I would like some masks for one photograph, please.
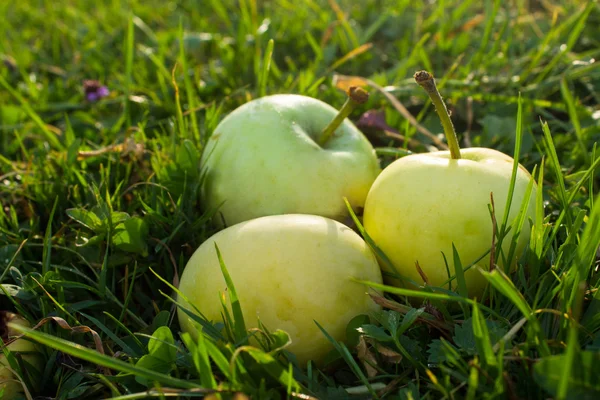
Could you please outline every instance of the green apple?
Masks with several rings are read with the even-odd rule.
[[[332,346],[317,326],[316,321],[336,340],[344,341],[346,324],[355,316],[377,311],[380,307],[369,297],[369,288],[356,282],[352,278],[382,283],[381,271],[374,254],[360,236],[343,224],[328,218],[311,215],[289,214],[262,217],[230,226],[212,236],[195,251],[182,273],[179,289],[184,296],[178,299],[190,310],[194,310],[183,298],[188,299],[209,321],[222,322],[222,307],[219,294],[227,292],[215,248],[216,242],[237,291],[247,328],[257,328],[259,319],[271,331],[282,329],[290,335],[292,342],[288,349],[295,354],[302,365],[311,360],[319,363]],[[178,316],[183,330],[197,336],[193,320],[184,312],[179,309]]]
[[[7,326],[9,323],[19,325],[26,327],[30,327],[29,322],[17,314],[5,311],[0,311],[0,331],[3,342],[8,350],[13,353],[21,353],[25,365],[33,369],[27,371],[34,382],[38,377],[42,370],[42,360],[35,343],[23,338],[16,338],[17,334],[13,329]],[[4,353],[0,351],[0,391],[3,399],[10,399],[15,398],[23,392],[23,387],[19,380],[15,375]]]
[[[206,178],[200,191],[204,206],[211,210],[218,209],[215,219],[216,223],[230,225],[262,216],[293,213],[319,215],[342,221],[348,214],[343,198],[346,197],[352,206],[362,208],[369,188],[380,171],[379,161],[369,141],[346,117],[354,105],[367,100],[352,94],[338,116],[335,109],[322,101],[304,96],[288,94],[279,94],[256,99],[241,106],[224,118],[215,129],[204,150],[201,163]]]
[[[507,155],[489,148],[471,148],[460,150],[452,124],[431,75],[425,72],[415,74],[417,80],[430,94],[443,123],[450,150],[411,155],[396,160],[383,170],[374,183],[367,197],[364,211],[363,222],[366,232],[386,255],[398,274],[421,285],[425,279],[416,268],[416,262],[431,286],[446,287],[445,283],[455,274],[452,245],[457,249],[463,267],[474,263],[491,248],[492,242],[493,223],[488,206],[493,196],[497,227],[501,224],[506,208],[514,160]],[[519,165],[507,221],[513,228],[503,240],[502,249],[507,257],[515,228],[515,220],[523,203],[528,202],[525,215],[535,221],[535,182],[529,193],[529,186],[533,178],[527,170]],[[489,270],[490,256],[485,256],[464,274],[470,297],[481,296],[487,282],[476,267]],[[527,220],[520,233],[512,261],[508,260],[511,269],[516,266],[516,260],[522,253],[530,238]],[[398,286],[405,285],[400,279],[385,279],[390,284]],[[501,268],[505,267],[501,256],[496,254],[495,264]],[[456,289],[458,283],[453,279],[451,288]],[[382,265],[383,269],[393,273],[388,266]]]

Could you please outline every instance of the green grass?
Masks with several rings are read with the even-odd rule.
[[[208,396],[217,391],[223,399],[238,391],[260,399],[296,398],[363,399],[597,398],[600,393],[600,301],[598,273],[600,235],[599,156],[600,119],[600,7],[597,1],[455,0],[424,2],[398,0],[218,1],[36,1],[0,2],[0,202],[0,308],[18,312],[38,328],[26,334],[43,345],[44,370],[32,380],[19,356],[8,358],[34,397],[123,399]],[[198,197],[201,178],[199,159],[204,143],[225,114],[254,97],[277,93],[297,93],[316,97],[340,108],[346,97],[336,85],[342,75],[365,77],[386,91],[370,88],[370,100],[350,116],[354,121],[367,109],[383,110],[387,124],[413,141],[400,141],[377,130],[365,130],[385,165],[408,152],[427,152],[435,142],[425,132],[441,133],[441,126],[424,92],[411,79],[420,68],[432,71],[451,112],[461,145],[492,147],[515,157],[534,174],[540,186],[536,200],[539,218],[518,271],[510,276],[499,270],[487,274],[489,296],[476,302],[455,293],[386,288],[385,311],[370,324],[362,317],[354,321],[346,344],[334,343],[329,365],[299,369],[284,348],[289,339],[285,332],[263,330],[263,348],[249,346],[247,329],[236,301],[221,323],[214,325],[195,317],[203,327],[200,340],[180,333],[175,304],[177,282],[190,254],[215,231]],[[84,79],[98,79],[112,94],[97,102],[86,102],[82,90]],[[412,124],[388,98],[392,94],[421,125]],[[420,309],[405,300],[412,294],[424,301]],[[367,353],[358,357],[358,340],[365,344]]]

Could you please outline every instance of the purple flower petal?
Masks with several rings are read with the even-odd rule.
[[[373,110],[369,110],[364,113],[356,123],[359,128],[371,128],[386,131],[397,133],[399,132],[387,124],[385,118],[385,113],[380,111]]]
[[[110,92],[109,93],[109,89],[105,86],[100,86],[102,87],[98,88],[97,93],[98,97],[100,98],[108,96]]]

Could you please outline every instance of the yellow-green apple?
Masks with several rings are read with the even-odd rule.
[[[362,208],[369,188],[380,171],[379,161],[371,144],[347,117],[356,104],[366,101],[368,94],[360,88],[351,88],[348,100],[338,114],[334,108],[319,100],[301,95],[283,94],[269,96],[253,100],[236,109],[220,122],[209,139],[202,156],[201,163],[205,178],[201,191],[202,203],[210,210],[218,209],[214,221],[219,225],[231,225],[260,216],[294,213],[320,215],[342,221],[348,214],[343,198],[346,197],[352,206]]]
[[[15,354],[20,353],[26,367],[31,368],[26,371],[33,382],[38,379],[42,369],[42,359],[35,343],[23,338],[16,338],[17,334],[8,324],[14,324],[26,327],[30,327],[29,322],[22,317],[11,312],[4,311],[0,311],[0,332],[3,343],[10,352]],[[2,351],[0,353],[0,391],[3,399],[10,399],[15,398],[24,391],[21,383],[11,367],[8,360]]]
[[[352,280],[356,279],[382,283],[381,270],[372,251],[359,235],[346,226],[332,219],[312,215],[289,214],[262,217],[237,224],[221,230],[206,241],[195,251],[182,273],[179,289],[183,295],[178,300],[192,310],[185,297],[210,321],[221,322],[222,308],[219,295],[227,291],[215,247],[217,245],[237,292],[247,328],[258,328],[258,318],[270,331],[281,329],[290,335],[292,342],[288,349],[297,356],[299,363],[305,364],[309,359],[319,363],[332,347],[315,322],[319,323],[334,339],[344,341],[346,324],[356,315],[376,312],[379,308],[370,297],[368,287]],[[197,336],[193,321],[185,312],[178,310],[178,317],[183,330]]]
[[[456,247],[463,267],[472,264],[491,249],[493,225],[489,207],[492,193],[498,230],[506,209],[514,159],[498,151],[487,148],[475,148],[459,149],[453,126],[431,74],[422,71],[415,74],[415,79],[430,95],[444,126],[450,151],[443,151],[409,155],[395,161],[385,168],[375,181],[367,197],[363,222],[366,232],[389,259],[396,271],[382,263],[382,269],[396,273],[421,285],[426,278],[430,286],[444,286],[455,274],[452,245]],[[513,195],[507,222],[513,226],[502,242],[504,257],[508,256],[513,234],[517,229],[515,220],[522,205],[527,202],[526,217],[535,220],[535,184],[529,172],[519,164],[516,176]],[[469,296],[481,296],[487,282],[476,268],[489,269],[490,257],[485,256],[464,274]],[[527,219],[518,239],[513,259],[507,261],[512,269],[531,237]],[[496,265],[504,269],[503,257],[496,253]],[[400,286],[404,284],[400,279],[385,279],[390,284]],[[454,290],[457,286],[457,281],[453,280],[451,284]],[[417,270],[416,262],[424,275]],[[530,181],[533,186],[529,193]]]

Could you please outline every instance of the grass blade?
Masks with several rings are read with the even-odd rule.
[[[586,164],[589,164],[589,154],[583,139],[581,124],[578,116],[574,98],[569,89],[566,79],[562,79],[560,83],[560,88],[562,96],[567,106],[569,117],[574,129],[576,139],[581,151],[582,156],[584,159]]]
[[[70,355],[100,366],[106,367],[114,370],[126,373],[130,373],[146,379],[179,388],[190,389],[197,388],[201,388],[201,386],[193,382],[176,378],[144,368],[136,367],[135,365],[104,355],[75,343],[19,325],[11,324],[9,326],[18,332],[22,333],[27,337],[47,346]]]
[[[270,39],[267,45],[263,60],[262,71],[260,76],[259,89],[259,96],[263,98],[266,94],[266,89],[269,73],[271,66],[272,58],[274,47],[274,40]]]
[[[201,385],[207,388],[215,388],[217,385],[211,367],[208,355],[207,349],[204,343],[205,339],[204,334],[201,329],[198,329],[198,339],[195,344],[191,335],[187,332],[182,334],[181,337],[191,354],[193,362],[200,377]]]
[[[56,197],[48,221],[44,238],[43,255],[42,254],[43,263],[42,274],[46,274],[50,270],[50,266],[52,249],[52,224],[54,216],[58,202],[58,197]]]
[[[483,358],[484,363],[488,366],[495,367],[497,361],[493,350],[487,324],[481,312],[477,302],[473,302],[473,308],[472,327],[476,345],[479,353]]]
[[[484,271],[480,271],[493,287],[501,293],[515,305],[528,320],[533,327],[533,331],[536,336],[535,340],[539,345],[539,351],[544,356],[550,355],[550,351],[544,334],[531,308],[519,290],[514,285],[512,281],[499,269],[496,269],[491,272]]]
[[[219,249],[215,242],[215,248],[223,276],[226,282],[233,316],[233,327],[236,339],[240,344],[247,343],[248,335],[240,302],[232,279],[226,267]]]
[[[130,15],[128,20],[126,36],[125,49],[125,84],[124,109],[124,114],[127,127],[130,127],[132,122],[131,115],[131,109],[130,98],[133,81],[133,62],[135,49],[134,44],[135,39],[134,28],[133,15]]]
[[[337,341],[316,321],[314,321],[318,327],[325,336],[340,354],[345,361],[352,370],[353,372],[367,388],[369,392],[374,398],[378,399],[379,397],[374,390],[371,385],[369,381],[344,344]]]
[[[6,89],[20,104],[25,113],[30,117],[40,130],[45,140],[47,140],[52,147],[57,150],[65,150],[64,146],[58,138],[46,125],[40,117],[31,107],[26,99],[21,94],[11,87],[11,86],[6,80],[3,75],[0,74],[0,85]]]

